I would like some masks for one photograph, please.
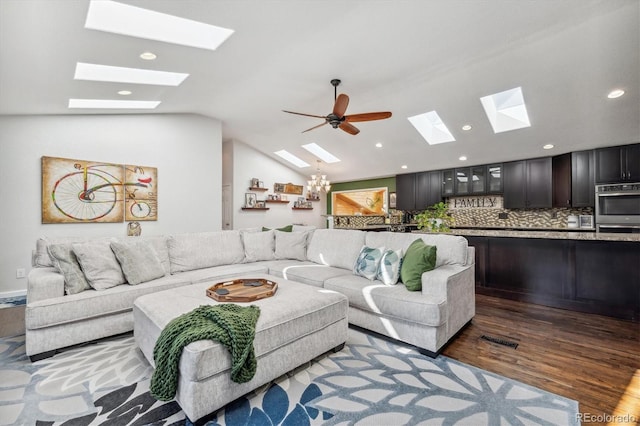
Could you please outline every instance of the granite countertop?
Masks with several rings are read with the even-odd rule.
[[[636,233],[610,233],[587,231],[578,229],[574,230],[516,230],[494,229],[464,229],[458,228],[452,230],[451,234],[455,235],[468,236],[502,237],[523,238],[559,239],[580,240],[607,241],[617,241],[640,242],[640,234]]]

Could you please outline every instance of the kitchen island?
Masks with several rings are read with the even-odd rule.
[[[574,230],[452,229],[452,234],[464,236],[476,250],[476,293],[540,304],[560,308],[615,317],[640,322],[640,234],[605,233]]]

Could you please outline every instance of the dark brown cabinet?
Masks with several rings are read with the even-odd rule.
[[[640,182],[640,144],[634,144],[632,145],[611,147],[596,149],[596,183]]]
[[[595,154],[594,150],[571,152],[571,203],[573,207],[595,207]]]
[[[552,161],[550,157],[541,158],[507,163],[503,163],[504,175],[503,187],[504,189],[504,207],[513,209],[530,208],[550,208],[552,205]]]
[[[451,169],[447,170],[443,170],[441,173],[442,180],[441,187],[441,193],[442,197],[449,197],[454,195],[455,187],[454,182],[455,170]]]
[[[407,211],[415,210],[415,194],[416,174],[414,173],[408,174],[396,175],[396,209]]]
[[[439,171],[431,171],[429,172],[424,172],[396,175],[396,208],[400,210],[410,211],[417,210],[423,210],[432,205],[442,200],[441,189],[441,176]]]
[[[486,182],[487,166],[483,165],[475,166],[463,168],[455,168],[454,191],[455,195],[459,196],[470,195],[481,195],[486,193]]]
[[[502,166],[502,164],[492,164],[486,166],[486,189],[488,194],[502,194],[503,192]]]
[[[554,208],[572,207],[572,162],[571,153],[561,155],[553,157],[552,160],[552,204]]]

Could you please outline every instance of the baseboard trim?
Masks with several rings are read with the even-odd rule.
[[[17,290],[4,292],[0,292],[0,299],[14,297],[25,296],[27,295],[27,291],[28,290],[25,289],[21,290]]]

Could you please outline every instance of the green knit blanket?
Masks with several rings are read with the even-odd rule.
[[[150,390],[153,397],[162,401],[167,401],[173,399],[177,390],[179,362],[183,348],[190,343],[199,340],[216,340],[226,347],[231,353],[232,361],[231,378],[234,382],[243,383],[252,379],[256,370],[256,361],[253,344],[256,323],[260,314],[260,309],[253,305],[245,307],[233,304],[204,305],[197,308],[172,320],[163,330],[155,345],[153,354],[156,367],[151,380]]]

